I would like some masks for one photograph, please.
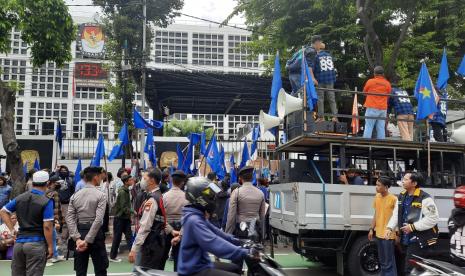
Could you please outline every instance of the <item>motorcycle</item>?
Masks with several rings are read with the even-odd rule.
[[[241,222],[240,227],[242,231],[248,231],[249,235],[253,240],[243,240],[242,248],[249,249],[253,256],[252,258],[246,258],[245,262],[248,268],[246,276],[285,276],[286,274],[278,263],[264,252],[264,246],[256,241],[257,234],[254,228],[252,223],[247,225]],[[136,270],[135,275],[144,276],[178,276],[177,272],[168,272],[164,271],[145,268],[136,265],[135,270]]]
[[[450,263],[442,261],[422,258],[414,255],[409,261],[412,266],[414,267],[410,274],[412,276],[440,276],[444,275],[453,276],[465,276],[465,268],[460,267]]]

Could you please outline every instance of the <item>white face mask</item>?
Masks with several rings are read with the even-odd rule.
[[[147,182],[143,177],[140,182],[140,186],[143,191],[146,191],[148,184]]]

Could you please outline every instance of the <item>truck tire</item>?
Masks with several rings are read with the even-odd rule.
[[[365,235],[357,238],[350,248],[347,260],[347,266],[349,275],[356,276],[369,276],[380,275],[379,265],[377,251],[377,247],[375,242],[370,242]]]

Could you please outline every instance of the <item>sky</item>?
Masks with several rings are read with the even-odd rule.
[[[198,17],[215,21],[223,21],[233,10],[236,4],[236,0],[184,0],[184,6],[182,13]],[[75,16],[89,17],[96,11],[95,7],[69,7],[71,14]],[[65,0],[66,3],[70,5],[81,5],[92,4],[92,0]],[[186,24],[192,23],[193,24],[200,22],[190,18],[182,17],[175,22]],[[231,24],[244,24],[244,19],[237,16],[231,20]]]

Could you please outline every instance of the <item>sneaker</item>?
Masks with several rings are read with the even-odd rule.
[[[64,260],[64,256],[58,255],[60,256],[58,256],[55,258],[51,258],[51,262],[54,263],[56,263]]]
[[[54,265],[54,263],[50,262],[46,262],[46,267],[49,267]]]
[[[114,258],[109,258],[109,261],[112,262],[118,263],[123,261],[122,260],[121,258],[117,258],[113,259]]]

